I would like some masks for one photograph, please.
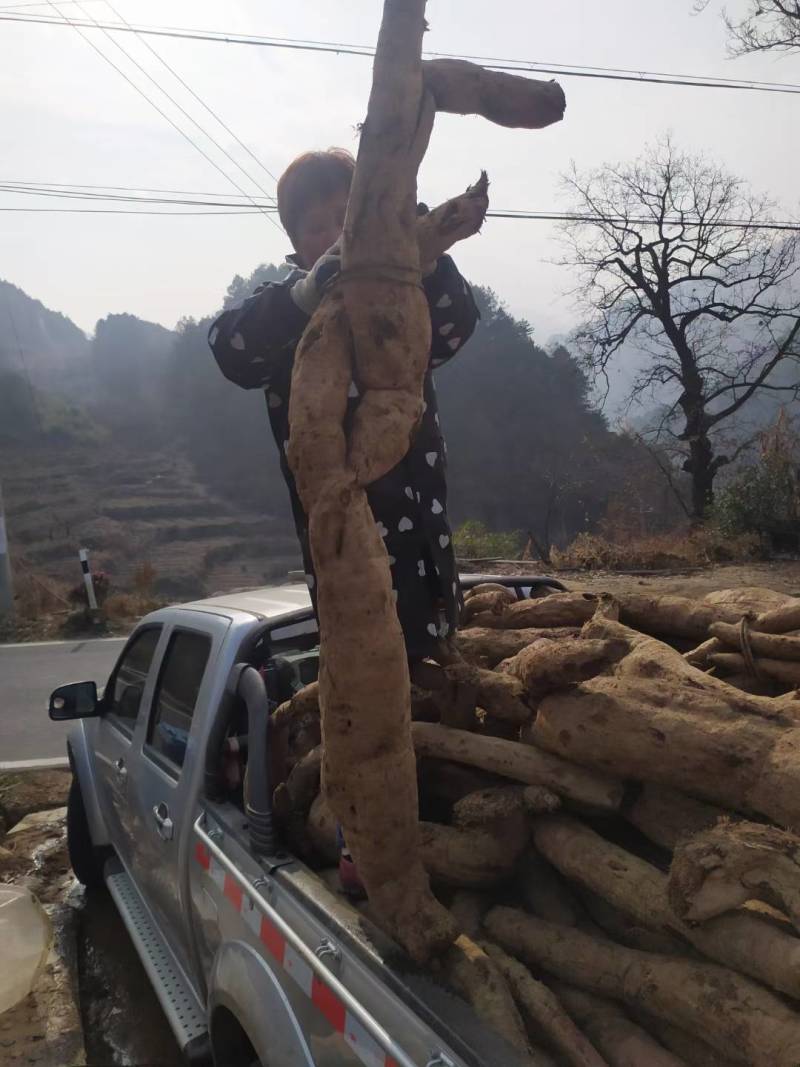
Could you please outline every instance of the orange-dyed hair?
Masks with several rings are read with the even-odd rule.
[[[341,190],[349,191],[355,167],[355,159],[347,149],[331,148],[324,151],[311,151],[301,154],[287,168],[277,183],[277,194],[279,217],[290,238],[294,239],[298,221],[306,209],[313,201],[326,198]]]

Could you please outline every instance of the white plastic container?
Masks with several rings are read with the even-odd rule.
[[[52,941],[52,926],[48,916],[34,895],[28,890],[12,885],[0,885],[0,958],[2,962],[0,969],[0,1013],[7,1011],[30,993],[38,975],[48,956]]]

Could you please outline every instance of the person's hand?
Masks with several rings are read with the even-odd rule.
[[[290,294],[295,304],[310,317],[314,313],[324,294],[341,270],[341,262],[340,241],[338,241],[320,257],[311,269],[293,285]]]

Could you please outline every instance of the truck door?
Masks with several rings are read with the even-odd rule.
[[[152,692],[149,713],[139,727],[133,768],[129,781],[130,802],[136,824],[133,843],[132,874],[178,958],[186,959],[187,922],[181,898],[181,849],[185,849],[195,812],[193,806],[192,771],[202,771],[190,757],[203,749],[198,734],[210,724],[209,693],[214,683],[212,666],[230,622],[225,618],[188,611],[174,614],[187,620],[184,626],[177,622],[170,628]]]
[[[145,719],[144,710],[148,705],[154,682],[154,668],[157,647],[162,636],[162,625],[148,625],[136,631],[125,646],[105,688],[103,703],[103,715],[97,722],[95,737],[95,765],[101,806],[112,844],[123,863],[129,867],[133,830],[133,815],[129,800],[129,781],[134,734],[140,718]]]

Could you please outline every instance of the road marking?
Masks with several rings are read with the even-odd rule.
[[[69,761],[67,757],[55,757],[51,758],[35,759],[9,761],[0,761],[0,773],[22,771],[30,771],[52,769],[65,769],[69,767]]]
[[[61,645],[78,646],[88,645],[94,643],[105,643],[124,642],[128,639],[125,637],[109,637],[107,638],[97,638],[86,640],[85,639],[32,642],[27,642],[0,644],[0,651],[11,649],[43,647],[49,647]]]

